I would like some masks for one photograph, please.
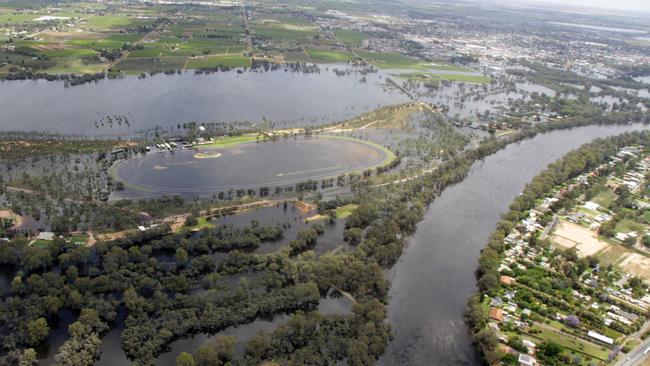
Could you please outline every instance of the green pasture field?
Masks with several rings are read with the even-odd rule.
[[[69,41],[65,44],[81,47],[84,47],[94,49],[103,49],[112,50],[121,48],[125,44],[132,44],[138,42],[143,38],[144,34],[140,33],[121,34],[117,33],[116,34],[112,34],[102,39],[77,39]]]
[[[145,58],[127,58],[116,65],[115,68],[128,73],[138,73],[153,71],[165,71],[182,69],[186,62],[187,58],[182,56],[180,57]]]
[[[254,37],[264,40],[268,40],[279,43],[288,42],[297,44],[308,43],[315,38],[318,34],[317,30],[295,29],[291,29],[283,28],[277,25],[252,25],[251,27],[254,31]]]
[[[154,20],[152,19],[140,19],[123,15],[106,15],[100,16],[96,15],[92,15],[85,18],[84,26],[90,28],[101,28],[105,29],[120,28],[144,26],[153,24]]]
[[[233,55],[219,55],[209,56],[197,58],[191,58],[188,63],[187,66],[188,69],[192,69],[209,68],[220,66],[229,67],[251,67],[251,62],[250,58],[244,56],[239,54],[235,54]]]
[[[89,49],[77,48],[60,48],[62,49],[42,50],[35,50],[36,53],[42,56],[53,58],[84,58],[93,57],[98,55],[97,51]]]
[[[308,48],[307,51],[312,62],[321,63],[346,62],[354,58],[354,55],[348,52],[337,51],[326,49]]]
[[[590,342],[584,341],[578,338],[574,338],[569,336],[546,329],[535,327],[533,327],[541,332],[533,335],[527,334],[534,343],[541,344],[540,340],[550,341],[564,346],[565,348],[583,353],[600,360],[607,360],[610,350],[604,347],[599,346]]]
[[[342,42],[349,46],[354,48],[361,47],[364,40],[365,39],[364,35],[361,31],[348,29],[338,29],[334,31],[335,37]]]
[[[288,51],[283,53],[284,59],[285,57],[285,62],[296,63],[294,62],[299,62],[306,63],[310,62],[310,59],[304,51],[300,50],[301,51]]]
[[[69,58],[59,58],[57,59],[52,59],[51,61],[55,62],[54,66],[48,68],[44,70],[42,70],[50,74],[75,74],[98,73],[104,71],[108,65],[103,63],[84,63],[81,59]]]

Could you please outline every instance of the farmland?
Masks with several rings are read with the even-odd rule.
[[[368,37],[362,30],[348,28],[324,29],[305,14],[257,8],[244,14],[238,6],[176,6],[160,4],[153,6],[137,5],[84,3],[63,3],[57,8],[23,8],[17,3],[0,4],[0,24],[6,28],[0,35],[5,42],[0,49],[0,59],[4,64],[0,69],[0,77],[10,74],[25,77],[35,72],[55,75],[70,74],[99,74],[107,71],[113,74],[142,74],[196,69],[249,68],[256,59],[274,63],[294,62],[319,64],[361,62],[383,69],[417,72],[418,77],[434,82],[455,81],[480,84],[490,81],[487,77],[473,73],[470,69],[443,61],[428,62],[396,52],[372,51],[367,49]]]

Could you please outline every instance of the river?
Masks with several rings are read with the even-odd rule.
[[[379,365],[479,365],[478,360],[472,346],[469,331],[464,322],[463,316],[466,300],[477,289],[474,273],[480,251],[485,245],[500,216],[529,181],[549,164],[575,148],[596,138],[614,135],[641,128],[641,125],[628,126],[594,126],[549,132],[510,146],[474,164],[467,178],[457,185],[449,187],[433,202],[399,261],[389,272],[392,281],[388,311],[388,320],[393,328],[394,338]]]

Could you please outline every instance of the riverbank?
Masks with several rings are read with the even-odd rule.
[[[591,139],[644,127],[643,126],[599,126],[583,127],[546,133],[508,145],[503,149],[467,167],[469,174],[462,182],[446,189],[434,200],[398,262],[388,273],[391,283],[390,301],[388,307],[388,321],[394,325],[392,342],[379,363],[383,365],[428,363],[445,364],[452,362],[467,364],[480,364],[472,351],[471,340],[463,319],[464,305],[468,296],[474,291],[476,282],[473,273],[478,255],[501,212],[505,210],[509,201],[516,196],[531,177],[553,160],[572,148]]]
[[[486,362],[495,363],[511,354],[518,355],[517,350],[509,351],[507,346],[498,347],[492,342],[501,336],[500,326],[504,326],[495,314],[500,313],[494,299],[506,288],[518,292],[533,292],[532,296],[549,308],[550,312],[564,313],[566,328],[552,322],[546,333],[527,329],[540,326],[548,312],[541,312],[538,306],[528,305],[527,316],[516,322],[516,332],[507,332],[507,344],[517,349],[512,342],[529,334],[542,334],[535,337],[537,345],[532,344],[527,347],[544,349],[554,342],[563,339],[554,355],[540,350],[539,356],[545,364],[558,359],[568,360],[575,357],[605,361],[616,358],[618,351],[611,346],[646,320],[641,316],[629,315],[640,312],[626,300],[617,299],[624,294],[609,294],[604,301],[602,297],[588,304],[592,295],[597,295],[599,290],[589,289],[605,286],[608,292],[615,291],[621,283],[611,283],[610,266],[600,276],[600,271],[588,271],[601,258],[597,255],[588,257],[590,264],[580,272],[572,274],[566,272],[560,277],[565,281],[576,281],[576,277],[589,277],[588,287],[578,283],[572,285],[574,296],[581,298],[577,302],[566,296],[559,296],[550,288],[533,290],[544,273],[550,276],[550,266],[538,263],[536,253],[545,248],[551,241],[538,243],[535,222],[544,222],[543,213],[556,207],[572,206],[567,203],[574,200],[588,190],[597,185],[596,180],[608,175],[614,164],[620,164],[625,160],[611,161],[615,154],[624,147],[637,144],[650,145],[650,135],[646,132],[613,137],[593,142],[572,152],[538,175],[510,207],[510,211],[496,226],[500,229],[492,234],[488,246],[483,250],[479,259],[478,279],[480,294],[472,297],[469,303],[468,320],[474,331],[474,338]],[[604,317],[627,320],[610,314],[624,310],[623,314],[639,320],[623,324],[602,323],[600,309],[610,308],[610,304],[615,304]],[[515,255],[521,246],[530,248],[525,251],[536,259],[522,261]],[[514,261],[518,267],[528,268],[527,273],[531,274],[536,271],[537,275],[525,280],[519,277]],[[560,261],[572,263],[581,260],[561,252]],[[512,319],[520,319],[519,312],[515,304],[507,312]],[[527,217],[529,210],[534,217],[526,220],[528,228],[523,228],[516,219]],[[546,250],[543,254],[556,261],[558,256]],[[501,261],[504,254],[510,259],[507,266]],[[521,231],[529,233],[524,237],[520,237]],[[489,317],[485,306],[491,306]],[[602,346],[606,348],[605,353],[598,351]],[[544,197],[544,207],[538,205]],[[496,325],[487,327],[488,321]],[[641,315],[645,315],[646,310],[640,310]],[[519,296],[516,302],[522,305]],[[501,286],[498,281],[501,272]],[[529,299],[526,304],[535,302]],[[578,252],[579,257],[585,255]]]

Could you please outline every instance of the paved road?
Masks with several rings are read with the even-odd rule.
[[[646,358],[650,356],[650,338],[645,341],[641,343],[639,347],[632,351],[624,358],[620,361],[615,364],[615,366],[636,366],[641,364]]]

